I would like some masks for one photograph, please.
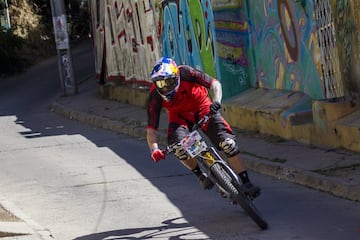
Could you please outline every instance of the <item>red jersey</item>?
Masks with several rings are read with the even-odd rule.
[[[168,111],[168,123],[177,123],[186,126],[188,122],[194,123],[205,115],[209,113],[210,110],[211,100],[208,95],[208,90],[211,86],[211,82],[217,80],[202,72],[186,65],[178,66],[180,77],[180,85],[176,93],[170,101],[165,101],[157,91],[154,82],[150,88],[149,96],[147,105],[148,117],[148,128],[158,129],[160,113],[162,106]]]

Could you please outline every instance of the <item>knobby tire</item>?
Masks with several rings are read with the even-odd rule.
[[[234,179],[233,173],[229,172],[232,171],[226,167],[216,163],[212,167],[212,174],[217,178],[217,183],[231,195],[231,200],[236,201],[250,217],[260,228],[264,230],[268,228],[268,223],[263,218],[260,212],[255,206],[250,198],[244,194],[240,188],[239,184],[233,184],[237,182],[237,179]]]

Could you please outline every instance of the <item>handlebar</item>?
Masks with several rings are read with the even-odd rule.
[[[206,124],[213,115],[213,114],[210,113],[206,115],[202,118],[196,123],[194,125],[192,128],[192,131],[199,129],[203,124]]]
[[[209,113],[207,114],[197,122],[194,124],[191,131],[193,131],[199,129],[202,125],[207,123],[215,114]],[[174,150],[174,146],[178,144],[178,142],[177,142],[170,145],[166,146],[166,148],[162,150],[163,153],[167,155],[173,152]]]

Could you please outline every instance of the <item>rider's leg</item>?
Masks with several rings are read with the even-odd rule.
[[[237,173],[244,184],[248,182],[250,182],[248,174],[246,169],[242,161],[240,154],[237,154],[237,155],[230,157],[228,157],[228,162],[231,168]]]
[[[211,180],[203,174],[198,165],[196,158],[190,158],[186,152],[185,151],[180,145],[176,145],[175,147],[175,151],[174,155],[178,158],[183,165],[194,173],[199,180],[200,183],[204,189],[210,189],[214,186]],[[168,139],[168,142],[171,144],[179,142],[182,139],[186,136],[189,132],[187,128],[183,126],[177,126],[177,127],[173,129],[172,133]]]
[[[195,169],[198,165],[197,160],[194,158],[189,158],[186,160],[180,160],[180,161],[184,166],[190,170],[191,170]]]
[[[250,180],[249,177],[248,173],[242,161],[239,153],[236,154],[236,155],[228,157],[228,161],[230,166],[238,175],[242,182],[246,188],[249,195],[255,198],[256,196],[257,198],[260,194],[260,188],[256,186],[253,185]]]
[[[183,165],[194,173],[197,178],[198,178],[201,185],[204,189],[211,189],[214,185],[210,179],[203,174],[197,162],[196,158],[191,158],[189,157],[184,160],[180,160],[181,159],[177,156]],[[182,159],[184,159],[183,157]]]
[[[244,171],[246,171],[245,165],[243,163],[241,159],[240,154],[237,154],[237,155],[230,157],[228,157],[228,162],[230,166],[235,172],[239,174],[240,173]]]
[[[211,118],[208,128],[206,132],[208,136],[213,142],[217,146],[226,154],[230,167],[237,173],[242,182],[247,189],[249,189],[249,193],[254,197],[258,196],[260,193],[260,188],[253,185],[249,179],[249,176],[245,166],[242,161],[239,149],[236,140],[235,136],[232,132],[232,130],[230,126],[220,114],[217,114],[215,117]]]
[[[239,176],[244,184],[250,181],[247,173],[246,168],[242,161],[238,147],[236,141],[232,138],[227,137],[223,140],[220,141],[219,146],[224,152],[227,156],[228,162],[230,166]]]

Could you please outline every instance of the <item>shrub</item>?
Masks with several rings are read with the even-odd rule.
[[[0,31],[0,75],[5,75],[13,73],[23,69],[24,65],[24,63],[20,53],[22,46],[23,46],[24,40],[20,37],[14,34],[12,30],[4,31],[6,30],[2,29]]]

